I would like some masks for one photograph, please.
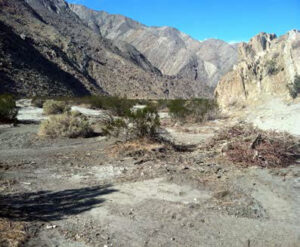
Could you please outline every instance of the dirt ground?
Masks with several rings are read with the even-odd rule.
[[[1,126],[0,132],[0,246],[64,246],[73,247],[96,246],[274,246],[300,246],[300,168],[298,163],[287,168],[273,169],[264,169],[256,167],[243,168],[215,159],[214,151],[206,151],[200,146],[189,152],[180,152],[162,144],[149,143],[143,140],[124,144],[117,139],[100,136],[86,139],[69,139],[41,140],[37,136],[38,125],[33,123],[14,126]],[[198,138],[197,145],[214,135],[219,122],[200,127],[190,126],[182,128],[173,128],[176,136],[188,144],[194,143],[193,136]],[[7,236],[8,231],[15,231],[19,234]],[[1,228],[4,223],[9,226]]]

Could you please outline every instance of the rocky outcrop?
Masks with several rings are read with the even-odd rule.
[[[267,100],[271,97],[277,97],[287,99],[295,96],[293,92],[296,76],[300,74],[300,31],[293,30],[278,38],[273,34],[261,33],[254,37],[247,43],[240,44],[239,49],[239,60],[238,64],[234,66],[233,70],[226,74],[220,81],[216,88],[215,93],[218,103],[224,110],[231,106],[243,106],[259,102],[263,102]]]
[[[220,40],[210,39],[200,42],[174,28],[165,26],[163,27],[148,27],[129,18],[119,15],[111,15],[103,11],[94,11],[80,5],[73,5],[72,3],[71,8],[81,19],[81,20],[93,30],[104,37],[113,40],[120,40],[130,44],[143,54],[147,59],[165,75],[176,76],[190,80],[194,80],[214,88],[221,76],[228,72],[237,61],[237,47]]]
[[[86,25],[70,8],[69,4],[62,0],[0,0],[0,93],[8,92],[24,96],[31,96],[36,95],[43,96],[101,94],[124,95],[133,98],[155,98],[194,97],[209,96],[208,88],[196,81],[183,78],[166,76],[158,69],[137,49],[128,43],[121,40],[111,40],[104,37]]]

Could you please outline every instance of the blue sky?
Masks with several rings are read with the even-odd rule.
[[[112,14],[122,14],[149,26],[172,26],[190,35],[194,38],[200,40],[204,40],[208,38],[215,38],[222,39],[228,42],[241,41],[247,41],[253,36],[262,31],[279,35],[283,34],[292,29],[300,29],[300,0],[201,0],[68,0],[68,2],[82,4],[92,9],[106,11]]]

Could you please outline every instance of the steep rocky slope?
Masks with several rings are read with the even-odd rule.
[[[163,74],[174,76],[175,75],[191,80],[195,80],[200,82],[205,83],[211,87],[215,87],[220,77],[230,70],[237,60],[237,51],[236,46],[233,46],[223,41],[214,39],[210,39],[203,42],[200,42],[181,32],[174,28],[168,27],[148,27],[126,17],[119,15],[111,15],[103,11],[94,11],[80,5],[70,5],[72,10],[90,27],[97,33],[111,40],[119,40],[124,41],[132,45],[145,55],[152,64],[162,71]]]
[[[172,97],[196,97],[207,95],[208,90],[200,83],[190,80],[167,76],[163,76],[159,69],[152,65],[146,57],[133,46],[125,42],[108,40],[92,30],[70,9],[69,4],[62,0],[0,0],[0,92],[10,92],[25,96],[36,95],[79,95],[103,93],[125,95],[129,97],[149,97],[153,98]]]
[[[220,80],[215,92],[219,104],[224,110],[230,106],[244,106],[254,104],[257,102],[265,102],[272,98],[277,97],[283,99],[290,99],[297,96],[295,92],[296,83],[296,79],[300,74],[300,32],[296,30],[292,30],[286,34],[277,38],[274,34],[261,33],[251,39],[249,43],[242,43],[239,47],[239,63],[227,74]]]

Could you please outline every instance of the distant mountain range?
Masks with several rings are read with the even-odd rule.
[[[229,44],[221,40],[214,39],[210,39],[200,42],[181,32],[174,28],[166,26],[162,27],[148,27],[129,18],[119,15],[111,15],[103,11],[97,11],[91,10],[81,5],[70,5],[70,8],[80,17],[83,22],[89,26],[92,30],[106,38],[117,41],[123,41],[132,45],[143,54],[145,55],[147,59],[165,75],[180,76],[193,80],[197,80],[210,86],[215,87],[220,77],[230,70],[237,61],[237,46]]]
[[[154,98],[195,97],[210,96],[219,79],[237,63],[237,46],[229,44],[221,40],[211,39],[201,42],[194,40],[189,36],[171,27],[148,27],[126,17],[118,15],[110,15],[102,11],[94,11],[82,6],[69,4],[62,0],[0,0],[0,93],[7,92],[25,96],[40,95],[61,95],[116,94],[136,98]]]

